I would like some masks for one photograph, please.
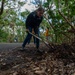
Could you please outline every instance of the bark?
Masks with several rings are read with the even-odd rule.
[[[2,0],[1,8],[0,13],[0,15],[2,15],[4,8],[4,1],[6,0]]]

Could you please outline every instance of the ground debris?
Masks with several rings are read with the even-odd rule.
[[[19,49],[12,50],[14,51],[1,52],[0,55],[0,75],[75,75],[75,53],[73,45],[74,46],[75,46],[73,42],[72,46],[70,45],[65,44],[57,45],[53,45],[53,48],[55,49],[51,49],[55,51],[51,52],[43,53],[42,55],[38,53],[37,54],[36,47],[35,49],[32,44],[32,48],[31,45],[26,47],[29,49],[28,50],[23,52],[19,51],[17,50]],[[44,50],[43,51],[47,50],[48,48],[45,47],[44,44],[41,44],[40,49]]]

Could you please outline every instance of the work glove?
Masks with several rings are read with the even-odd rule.
[[[34,29],[32,29],[32,33],[35,34]]]
[[[26,29],[26,32],[29,32],[29,29]]]

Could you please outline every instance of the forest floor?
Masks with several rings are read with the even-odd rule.
[[[58,45],[54,44],[56,45],[52,44],[51,46],[53,47],[49,49],[50,48],[47,48],[45,44],[41,43],[40,48],[40,50],[44,51],[42,53],[38,53],[36,49],[34,44],[32,43],[28,44],[30,45],[26,45],[27,50],[23,51],[20,51],[21,48],[13,45],[12,48],[8,46],[11,46],[10,45],[6,46],[5,44],[6,47],[3,47],[1,48],[2,45],[0,43],[0,75],[75,75],[75,43],[73,43],[72,45],[64,44]],[[21,45],[19,44],[18,44],[19,46]],[[10,48],[8,49],[5,48]],[[5,49],[7,50],[4,50]]]

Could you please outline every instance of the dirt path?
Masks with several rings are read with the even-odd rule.
[[[0,43],[0,51],[5,51],[10,50],[16,47],[18,47],[22,45],[22,43]]]
[[[0,53],[2,51],[13,50],[15,48],[23,46],[22,45],[22,43],[0,43]],[[36,46],[32,43],[31,43],[28,45],[27,43],[26,47],[34,47]],[[43,46],[45,46],[44,44]],[[41,48],[41,45],[40,46]]]

